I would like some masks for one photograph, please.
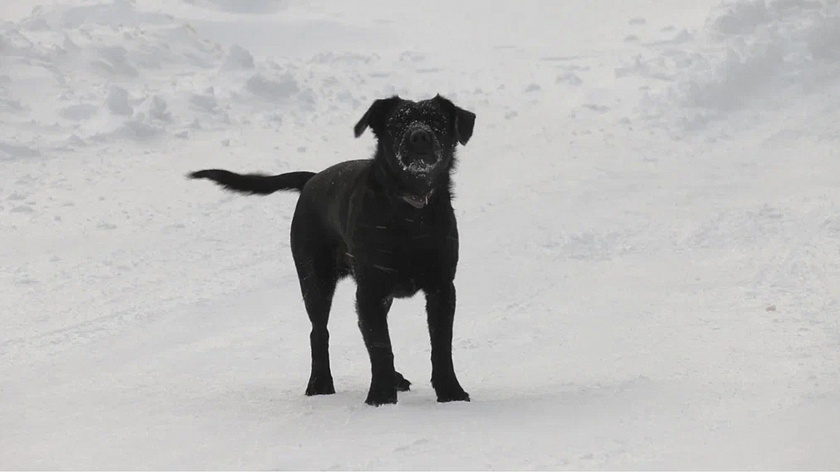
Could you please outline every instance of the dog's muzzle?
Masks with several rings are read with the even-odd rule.
[[[441,147],[436,139],[432,130],[427,124],[419,122],[414,122],[408,127],[397,152],[397,157],[401,166],[405,171],[417,176],[426,175],[433,171],[441,159],[442,156]]]
[[[423,156],[428,155],[433,155],[433,137],[431,131],[422,126],[415,126],[413,130],[409,132],[408,141],[410,153]]]

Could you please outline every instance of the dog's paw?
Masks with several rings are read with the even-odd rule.
[[[397,391],[395,387],[380,389],[371,389],[365,401],[366,404],[373,406],[378,406],[388,404],[397,404]]]
[[[410,390],[411,382],[406,379],[398,372],[396,372],[396,387],[398,391],[402,392]]]
[[[311,377],[305,392],[307,396],[335,394],[335,390],[332,378],[328,377]]]
[[[459,389],[451,391],[437,393],[437,401],[442,403],[449,402],[458,401],[462,401],[469,402],[470,398],[469,394],[462,389]]]

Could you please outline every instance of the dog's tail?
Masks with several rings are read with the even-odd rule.
[[[209,179],[229,190],[250,194],[267,195],[282,190],[302,190],[304,185],[316,174],[312,172],[300,171],[271,176],[260,174],[239,174],[224,170],[216,169],[209,169],[189,173],[188,177],[194,179]]]

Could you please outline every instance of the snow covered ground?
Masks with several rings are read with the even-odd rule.
[[[627,1],[304,2],[276,0],[10,0],[0,10],[0,469],[88,468],[97,469],[439,469],[840,468],[840,18],[840,4],[833,0]],[[373,99],[393,94],[420,100],[439,92],[478,115],[474,138],[460,152],[456,205],[462,241],[454,353],[457,371],[472,403],[437,404],[430,383],[429,346],[421,297],[393,304],[391,324],[398,369],[415,383],[395,407],[364,406],[370,367],[354,317],[351,281],[339,286],[331,320],[331,348],[337,395],[311,398],[302,395],[309,372],[308,331],[287,240],[296,196],[243,197],[183,177],[187,171],[214,166],[243,171],[318,170],[336,162],[370,156],[371,136],[354,141],[351,129]]]

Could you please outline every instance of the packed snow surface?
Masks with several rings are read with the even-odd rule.
[[[635,0],[352,2],[257,0],[13,0],[0,4],[0,469],[463,469],[840,468],[840,60],[840,4],[833,0]],[[455,204],[461,236],[454,352],[457,373],[473,402],[438,405],[430,385],[430,351],[422,297],[396,302],[389,316],[398,369],[414,383],[395,406],[366,407],[370,365],[355,320],[352,282],[340,284],[331,316],[331,350],[337,395],[304,397],[309,370],[308,325],[287,240],[296,196],[246,197],[183,178],[188,171],[211,167],[272,173],[322,169],[337,162],[371,156],[371,134],[353,140],[352,127],[374,99],[396,94],[415,100],[439,93],[477,114],[475,135],[459,152]]]

